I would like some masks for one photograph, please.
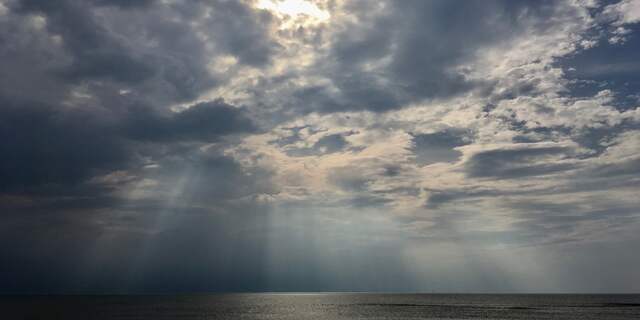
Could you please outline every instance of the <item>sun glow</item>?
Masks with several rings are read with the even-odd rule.
[[[323,21],[329,19],[330,15],[327,11],[321,9],[315,4],[309,1],[301,0],[259,0],[256,7],[261,9],[265,9],[281,15],[286,15],[294,17],[302,15],[306,15],[314,20]]]

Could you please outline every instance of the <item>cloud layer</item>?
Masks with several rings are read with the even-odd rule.
[[[639,245],[640,124],[639,33],[638,1],[471,1],[459,4],[448,1],[303,1],[297,12],[268,1],[232,1],[0,0],[0,234],[1,248],[0,287],[7,292],[109,292],[378,290],[385,291],[638,291],[639,259],[629,254]]]

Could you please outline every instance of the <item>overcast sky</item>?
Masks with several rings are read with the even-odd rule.
[[[0,0],[0,292],[350,291],[501,292],[640,292],[640,0],[490,1],[194,0]]]

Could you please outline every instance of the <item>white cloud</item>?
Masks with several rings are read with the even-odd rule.
[[[616,17],[617,19],[614,23],[618,25],[634,23],[640,22],[640,1],[636,0],[623,0],[619,2],[605,7],[604,13]]]

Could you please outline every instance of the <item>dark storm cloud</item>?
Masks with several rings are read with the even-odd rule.
[[[481,178],[512,179],[552,174],[571,170],[577,168],[576,163],[569,163],[560,161],[573,153],[572,149],[567,147],[533,147],[535,148],[513,149],[504,149],[483,151],[473,155],[465,164],[465,171],[467,176]]]
[[[412,138],[411,150],[415,156],[415,161],[420,165],[427,165],[440,162],[454,162],[463,154],[453,148],[465,145],[472,143],[472,134],[466,130],[452,129],[454,128],[428,134],[411,134]]]
[[[279,46],[275,41],[271,40],[267,31],[270,27],[273,17],[270,12],[264,11],[257,12],[242,2],[238,1],[212,1],[213,9],[212,16],[206,21],[206,28],[209,30],[223,30],[223,32],[213,32],[212,36],[217,45],[226,52],[233,55],[239,59],[241,63],[247,64],[253,66],[262,66],[270,62],[272,56],[278,50]]]
[[[68,0],[54,2],[37,0],[26,0],[11,4],[8,31],[21,26],[21,38],[9,33],[3,34],[9,42],[6,46],[12,49],[11,60],[15,60],[17,55],[24,56],[17,61],[32,59],[36,66],[25,66],[20,70],[32,73],[37,72],[55,82],[62,82],[58,89],[68,90],[70,86],[93,83],[103,86],[112,85],[157,104],[194,99],[201,93],[227,80],[208,72],[207,65],[223,53],[235,56],[242,65],[261,66],[268,62],[278,46],[267,34],[271,17],[267,12],[259,12],[248,7],[246,3],[230,1],[197,2],[166,4],[155,1],[97,1],[93,2]],[[43,30],[30,28],[28,18],[43,16]],[[29,47],[23,45],[25,36],[33,42]],[[199,36],[202,31],[212,38],[204,39]],[[60,41],[52,42],[53,35],[59,37]],[[34,47],[45,52],[32,51]]]
[[[136,8],[140,8],[145,7],[149,5],[158,0],[94,0],[95,3],[99,5],[117,6],[119,7],[128,8],[132,7]]]
[[[0,160],[0,172],[4,178],[0,189],[5,192],[32,192],[61,185],[66,187],[83,182],[93,176],[108,173],[109,171],[135,168],[141,164],[137,158],[144,149],[136,148],[133,140],[176,143],[194,141],[214,142],[224,135],[254,132],[255,126],[240,109],[231,106],[220,100],[198,104],[182,112],[162,115],[152,109],[132,110],[120,119],[107,111],[85,110],[79,109],[67,110],[48,105],[41,105],[0,99],[0,132],[5,140],[0,146],[3,156]]]
[[[235,133],[249,133],[257,130],[254,124],[241,109],[231,106],[220,99],[214,101],[198,103],[181,112],[172,112],[166,115],[159,114],[152,109],[146,108],[132,109],[126,120],[126,134],[133,139],[147,141],[215,141],[219,136]]]
[[[271,173],[264,169],[245,166],[220,151],[233,142],[223,141],[230,135],[255,132],[258,128],[247,116],[245,108],[237,108],[219,100],[198,103],[178,113],[167,111],[170,104],[193,99],[226,80],[210,72],[206,66],[221,55],[235,55],[240,63],[258,67],[268,62],[276,46],[267,33],[269,15],[256,13],[243,2],[197,2],[164,4],[159,1],[48,1],[27,0],[9,2],[7,13],[0,18],[0,132],[4,140],[0,146],[0,203],[4,224],[20,232],[3,231],[3,242],[21,245],[3,251],[2,261],[13,261],[0,280],[4,284],[16,283],[24,289],[26,284],[41,282],[40,288],[74,287],[78,278],[70,273],[60,281],[44,276],[38,268],[20,271],[19,265],[47,263],[62,274],[83,264],[82,255],[91,255],[92,245],[105,233],[126,244],[112,249],[134,248],[147,233],[157,232],[154,220],[140,218],[164,212],[172,214],[211,214],[211,204],[219,211],[244,212],[248,207],[229,203],[265,192],[275,192],[269,181]],[[95,280],[107,288],[116,273],[127,273],[118,264],[129,260],[125,249],[122,255],[114,256],[103,279]],[[158,185],[145,188],[146,199],[122,199],[122,192],[146,180]],[[49,232],[53,228],[72,240],[66,241]],[[169,195],[182,204],[167,204],[164,195]],[[205,153],[199,149],[204,143],[216,143]],[[115,172],[123,177],[113,181],[106,177]],[[199,31],[214,37],[202,40]],[[36,214],[47,214],[48,219],[40,219]],[[167,241],[180,239],[171,235]],[[128,221],[118,219],[129,215]]]
[[[255,132],[256,127],[243,108],[236,108],[220,100],[198,103],[181,112],[170,112],[166,109],[170,103],[194,98],[220,82],[205,67],[220,52],[209,50],[187,18],[203,20],[203,12],[208,10],[219,15],[239,15],[241,21],[253,21],[255,13],[243,3],[221,2],[165,5],[157,1],[123,1],[113,0],[79,1],[72,0],[56,1],[25,0],[8,2],[7,12],[0,20],[0,130],[5,140],[0,147],[7,156],[0,159],[0,170],[3,177],[2,192],[32,192],[45,188],[53,193],[57,186],[69,189],[95,176],[118,170],[137,170],[144,158],[157,160],[160,155],[143,144],[148,142],[178,144],[185,142],[219,142],[221,137],[230,134]],[[252,64],[267,61],[271,51],[264,48],[273,44],[263,29],[269,17],[263,17],[234,31],[229,23],[208,26],[220,37],[233,31],[234,37],[244,38],[245,42],[221,45],[227,51]],[[249,43],[263,44],[252,48]]]
[[[78,183],[94,175],[125,167],[130,159],[126,145],[110,125],[100,118],[104,115],[81,111],[66,112],[47,105],[33,105],[8,100],[0,98],[0,134],[3,138],[0,148],[0,173],[2,180],[0,192],[27,192],[58,185],[68,185]]]
[[[143,81],[153,76],[152,66],[115,37],[109,31],[104,25],[100,24],[94,15],[93,8],[90,4],[79,1],[62,1],[56,2],[36,0],[20,1],[16,11],[26,14],[30,13],[41,14],[46,17],[46,28],[51,34],[61,36],[66,50],[71,54],[72,58],[71,64],[57,72],[68,81],[75,82],[92,79],[106,79],[118,81],[124,83],[134,83]]]
[[[331,51],[318,71],[331,79],[338,93],[326,86],[317,86],[301,89],[298,93],[300,107],[307,111],[334,112],[349,110],[365,110],[381,112],[399,108],[409,103],[428,99],[449,97],[472,90],[489,88],[492,84],[467,78],[458,68],[470,61],[475,53],[489,46],[509,41],[525,30],[542,30],[552,27],[545,18],[555,13],[558,3],[548,2],[533,4],[525,1],[470,1],[462,4],[448,1],[406,1],[401,3],[387,2],[379,14],[367,2],[351,4],[346,8],[360,20],[355,23],[346,23],[344,30],[334,36]],[[373,71],[368,65],[383,63]]]
[[[65,83],[51,76],[52,70],[61,68],[68,63],[68,58],[53,39],[47,33],[35,31],[32,23],[21,16],[10,14],[0,19],[0,59],[0,95],[3,99],[20,100],[33,100],[43,102],[59,101],[65,97],[68,87]]]

